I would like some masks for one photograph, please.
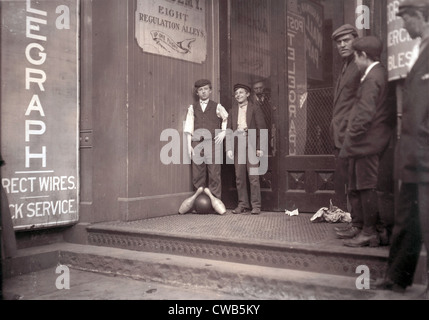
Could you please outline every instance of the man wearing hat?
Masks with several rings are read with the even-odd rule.
[[[184,131],[187,136],[188,154],[192,160],[192,170],[193,184],[195,189],[208,187],[211,192],[216,198],[221,199],[222,190],[221,187],[221,165],[223,161],[222,148],[218,147],[223,143],[226,133],[228,113],[222,105],[211,100],[212,86],[210,80],[204,79],[197,80],[194,86],[198,102],[194,105],[189,106],[185,124]],[[208,174],[208,184],[207,181],[207,172]]]
[[[353,41],[352,47],[354,51],[355,63],[361,72],[360,85],[350,113],[343,145],[339,156],[349,160],[348,192],[352,213],[363,218],[363,224],[359,233],[353,238],[345,241],[343,245],[352,247],[379,246],[380,240],[376,226],[379,219],[378,210],[378,198],[376,189],[378,184],[379,165],[381,153],[386,149],[394,132],[396,109],[386,102],[388,91],[387,69],[379,62],[383,47],[381,40],[372,36],[358,38]]]
[[[266,80],[261,78],[253,80],[252,87],[252,95],[250,99],[258,106],[260,107],[263,113],[266,123],[268,131],[269,137],[271,137],[271,125],[272,109],[270,97],[270,91],[266,86]],[[269,154],[272,154],[272,147],[269,143]]]
[[[398,148],[397,172],[401,185],[397,202],[397,207],[387,269],[385,277],[376,281],[372,286],[376,288],[404,292],[407,287],[412,285],[415,272],[422,246],[422,239],[425,246],[427,259],[429,259],[429,125],[429,0],[405,0],[400,5],[397,15],[401,17],[405,28],[412,39],[421,38],[418,58],[407,76],[404,86],[403,104],[401,127],[401,135]],[[429,286],[422,297],[429,300]]]
[[[233,210],[233,214],[241,214],[252,208],[251,214],[257,215],[261,213],[261,202],[260,179],[259,175],[253,174],[251,169],[259,167],[251,158],[261,158],[267,150],[268,141],[262,141],[261,140],[261,130],[266,130],[266,125],[263,113],[259,107],[249,100],[251,89],[248,85],[241,84],[234,85],[234,92],[237,103],[233,107],[228,118],[228,131],[226,147],[227,155],[229,159],[234,160],[236,180],[236,184],[238,196],[238,204],[237,208]],[[247,178],[248,178],[250,186],[250,202],[249,200]],[[251,140],[257,135],[255,141]],[[268,140],[268,133],[265,136]]]
[[[334,187],[335,189],[335,195],[334,204],[339,208],[347,209],[347,188],[348,160],[337,157],[343,145],[349,114],[352,108],[359,85],[360,81],[360,75],[357,66],[353,63],[354,57],[354,51],[352,47],[353,40],[358,37],[357,31],[351,24],[345,24],[333,32],[332,39],[336,44],[339,54],[342,59],[341,71],[334,89],[333,116],[330,126],[330,132],[333,140],[334,152],[336,161]],[[336,230],[340,238],[352,238],[358,234],[359,230],[362,226],[362,217],[354,216],[352,212],[352,223],[344,229],[338,228]]]

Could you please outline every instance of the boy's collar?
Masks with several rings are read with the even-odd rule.
[[[363,82],[365,80],[369,73],[374,67],[380,63],[379,61],[375,61],[371,63],[366,69],[363,76],[362,75],[361,82]]]

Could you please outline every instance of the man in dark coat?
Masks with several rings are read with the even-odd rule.
[[[228,125],[226,150],[228,158],[234,159],[237,192],[238,194],[238,204],[237,208],[233,210],[234,215],[244,213],[251,207],[252,209],[251,214],[258,215],[261,211],[261,204],[260,177],[256,172],[259,167],[254,158],[262,158],[267,151],[268,137],[265,120],[261,109],[249,100],[251,89],[247,85],[239,84],[235,84],[234,89],[235,97],[237,101],[230,112],[228,119]],[[250,201],[249,203],[247,178],[249,180],[250,188]],[[263,129],[265,134],[260,134]]]
[[[372,286],[376,288],[404,292],[407,287],[412,285],[416,268],[420,255],[423,240],[427,252],[426,256],[429,260],[429,122],[429,0],[406,0],[400,4],[398,14],[403,20],[405,28],[412,39],[421,38],[418,59],[411,68],[404,85],[404,90],[401,134],[398,147],[398,174],[401,184],[398,200],[391,245],[385,278],[377,280]],[[429,299],[429,286],[424,294],[424,299]]]
[[[358,234],[353,238],[345,241],[344,245],[353,247],[372,246],[378,246],[380,242],[379,235],[376,227],[378,220],[378,198],[376,190],[378,183],[380,156],[387,147],[394,132],[394,119],[397,111],[387,103],[388,84],[386,68],[379,61],[383,46],[382,41],[376,37],[370,36],[356,39],[353,44],[356,65],[362,73],[360,84],[352,110],[350,114],[343,146],[340,152],[340,158],[349,158],[349,191],[348,195],[351,205],[353,215],[363,217],[363,225]]]
[[[253,93],[252,100],[256,105],[260,107],[263,113],[266,123],[267,128],[269,131],[269,137],[271,137],[270,131],[271,127],[272,120],[272,109],[269,92],[267,88],[265,88],[265,80],[259,79],[253,83],[252,90]]]
[[[333,141],[335,160],[335,171],[334,186],[335,192],[334,205],[347,211],[347,205],[348,163],[348,159],[339,158],[339,153],[342,148],[346,131],[350,112],[352,108],[360,82],[360,73],[354,62],[354,52],[352,45],[354,39],[358,37],[357,29],[350,24],[345,24],[333,32],[332,39],[335,43],[342,60],[341,70],[334,90],[333,111],[333,117],[330,126],[330,133]],[[351,229],[352,226],[356,228],[361,228],[363,223],[362,217],[352,216],[352,223],[344,229],[340,228],[335,228],[340,234],[340,238],[352,238],[357,235],[356,229]]]

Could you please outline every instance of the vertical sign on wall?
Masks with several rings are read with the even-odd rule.
[[[135,36],[140,47],[146,52],[197,63],[201,63],[206,60],[207,50],[207,37],[205,16],[206,16],[205,0],[189,0],[185,1],[167,0],[137,0],[137,7],[135,21]]]
[[[26,0],[2,1],[1,20],[1,152],[6,164],[2,169],[2,184],[8,196],[10,211],[15,229],[30,229],[71,224],[78,220],[79,191],[78,170],[79,76],[78,67],[79,0],[38,1]]]
[[[322,58],[323,54],[323,43],[324,21],[324,15],[323,8],[320,4],[310,1],[299,1],[300,7],[299,12],[305,19],[305,28],[306,32],[305,43],[307,59],[307,77],[314,80],[323,80],[323,62]]]
[[[231,67],[235,77],[234,82],[241,82],[248,83],[255,79],[262,78],[268,79],[271,75],[270,60],[270,30],[269,5],[268,1],[252,0],[254,1],[244,0],[236,0],[231,2],[232,9],[231,28],[233,30],[232,59]]]
[[[307,85],[306,64],[305,43],[303,40],[305,37],[305,25],[304,18],[291,12],[287,12],[287,54],[288,76],[288,97],[289,119],[289,155],[293,156],[305,154],[306,137],[307,127]]]
[[[388,55],[388,69],[389,81],[397,80],[406,77],[409,70],[408,66],[413,57],[413,49],[419,42],[419,40],[412,40],[406,30],[402,27],[403,25],[402,19],[396,15],[399,10],[399,5],[405,0],[388,0],[387,7],[387,13],[388,35],[387,39]]]

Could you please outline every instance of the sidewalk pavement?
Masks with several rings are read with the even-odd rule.
[[[333,276],[296,270],[290,270],[212,260],[143,252],[112,248],[74,245],[65,243],[52,246],[60,253],[60,257],[71,264],[60,261],[56,265],[4,279],[4,293],[6,299],[17,300],[165,300],[175,301],[218,300],[248,301],[259,300],[420,300],[425,287],[421,285],[415,285],[407,289],[406,294],[398,294],[390,291],[364,290],[356,290],[356,279],[352,277]],[[89,266],[83,263],[92,261],[99,260],[113,269],[109,274],[93,272],[88,268],[81,270],[73,266]],[[34,264],[38,263],[36,256],[29,255],[27,259]],[[196,286],[206,279],[210,286]],[[67,264],[70,277],[65,277]],[[115,264],[120,264],[124,264],[115,269]],[[53,249],[40,248],[40,251]]]
[[[62,278],[58,279],[64,272],[56,273],[56,267],[51,268],[11,278],[5,280],[4,289],[4,296],[5,300],[243,300],[247,297],[226,294],[209,290],[199,289],[183,286],[174,286],[148,281],[137,280],[125,277],[110,275],[112,276],[92,272],[70,269],[70,284],[69,289],[60,287],[66,284]],[[59,281],[59,289],[55,285]]]

